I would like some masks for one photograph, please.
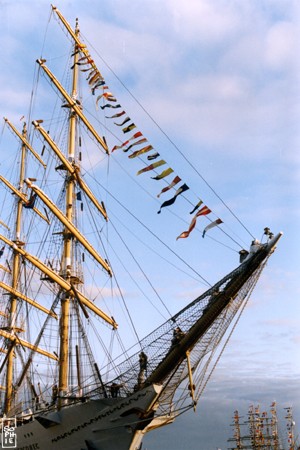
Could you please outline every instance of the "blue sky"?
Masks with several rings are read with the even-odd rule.
[[[135,118],[138,114],[140,127],[154,145],[159,147],[170,163],[204,200],[246,246],[250,241],[248,233],[234,221],[228,212],[159,130],[153,131],[153,122],[137,105],[113,76],[108,67],[112,69],[176,145],[255,236],[261,238],[264,226],[269,226],[274,232],[283,231],[284,235],[277,251],[271,258],[246,310],[200,403],[197,412],[191,420],[194,427],[190,430],[186,418],[161,431],[160,438],[149,436],[146,443],[148,450],[187,450],[196,446],[201,450],[225,449],[232,415],[235,408],[246,408],[252,402],[268,405],[276,399],[279,408],[292,404],[300,423],[299,372],[300,313],[299,302],[299,139],[300,71],[299,62],[300,4],[296,1],[217,0],[161,1],[114,0],[82,1],[57,1],[56,5],[72,25],[78,15],[85,40],[92,43],[91,53],[97,56],[98,67],[102,67],[108,83]],[[40,56],[51,5],[45,1],[2,1],[0,5],[0,34],[2,45],[0,84],[0,113],[16,121],[28,111],[35,59]],[[237,254],[215,246],[209,249],[210,239],[204,241],[195,231],[188,240],[177,242],[176,250],[191,260],[211,283],[237,263]],[[161,229],[169,244],[175,246],[175,238],[184,228],[169,228],[173,216],[160,214],[163,218],[154,217],[154,226]],[[191,298],[197,287],[192,281],[180,286]],[[53,37],[53,56],[58,48],[58,38]],[[136,164],[126,168],[135,174]],[[218,258],[220,266],[216,267],[212,257]],[[214,433],[216,422],[220,432]],[[151,205],[155,216],[157,206]],[[122,159],[116,154],[117,164]]]

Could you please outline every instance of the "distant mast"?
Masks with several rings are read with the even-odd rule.
[[[234,418],[233,416],[234,422],[233,424],[234,428],[234,439],[236,443],[236,447],[239,449],[243,448],[242,446],[241,439],[241,435],[240,420],[241,416],[240,418],[239,414],[237,410],[234,413]]]
[[[260,407],[256,406],[250,405],[248,411],[248,420],[241,423],[240,421],[241,417],[237,411],[234,412],[234,422],[232,425],[234,428],[234,437],[229,439],[228,442],[233,442],[235,446],[227,448],[230,450],[244,450],[248,449],[253,450],[279,450],[282,448],[279,442],[277,413],[276,408],[276,404],[274,401],[271,405],[270,410],[270,417],[266,411],[260,412]],[[243,435],[241,432],[241,427],[246,427],[247,431]],[[294,449],[293,447],[289,447],[289,450]]]
[[[295,423],[293,417],[292,409],[293,408],[289,407],[284,409],[286,409],[286,414],[285,418],[287,419],[287,436],[288,446],[288,450],[296,450],[295,436],[294,433]]]

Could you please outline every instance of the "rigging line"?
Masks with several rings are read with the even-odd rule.
[[[162,202],[155,197],[145,188],[144,188],[143,184],[139,183],[137,179],[130,174],[117,160],[118,159],[114,159],[114,161],[118,166],[122,170],[123,170],[130,179],[142,190],[152,199],[153,199],[159,206]],[[168,209],[168,212],[174,215],[175,217],[183,222],[188,225],[189,223],[177,214],[172,210]],[[184,198],[189,204],[193,205],[182,193],[181,198]]]
[[[130,321],[132,328],[137,339],[141,347],[141,340],[138,335],[136,328],[134,324],[128,308],[121,290],[121,288],[115,275],[113,275],[119,291],[119,293],[122,299],[123,303],[124,306]]]
[[[156,251],[146,243],[143,241],[135,234],[123,223],[120,220],[117,216],[111,212],[110,213],[110,217],[114,216],[115,219],[128,231],[143,245],[153,253],[171,266],[182,273],[183,273],[188,276],[194,280],[198,282],[200,280],[194,276],[180,268]]]
[[[209,286],[213,286],[202,276],[191,266],[181,257],[164,242],[149,228],[142,222],[126,207],[113,195],[94,177],[90,174],[89,175],[95,182],[95,183],[99,184],[102,189],[104,189],[107,194],[112,198],[130,215],[144,228],[156,239],[165,247],[172,253],[184,264],[200,278]]]
[[[157,202],[159,201],[150,193],[130,175],[120,163],[115,159],[114,158],[114,162],[132,179],[132,181],[138,185],[140,189],[144,190],[147,195],[148,195]],[[208,235],[207,238],[212,240],[218,244],[236,253],[238,253],[238,251],[228,245],[225,244],[217,239],[212,237],[213,236]],[[218,229],[239,247],[242,249],[243,247],[240,243],[231,236],[225,231],[221,228]],[[177,215],[174,211],[170,210],[167,211],[172,214],[180,220],[184,222],[185,224],[189,225],[189,222],[188,222],[181,217]],[[183,198],[190,203],[191,203],[183,194],[182,197]],[[197,232],[202,234],[202,232],[198,229],[196,229]],[[173,265],[175,268],[176,266],[169,262],[169,264]],[[106,190],[106,193],[108,193],[108,190]],[[88,174],[93,178],[92,175]],[[212,222],[209,218],[206,219],[208,219]]]
[[[101,234],[102,229],[99,229],[99,227],[96,222],[96,218],[91,212],[91,205],[88,201],[87,204],[87,206],[91,214],[90,213],[90,218],[94,226],[95,232],[96,232],[100,242],[102,246],[102,249],[105,255],[105,257],[109,264],[109,260],[107,252],[105,247],[103,244],[103,242]]]
[[[242,249],[244,247],[240,244],[224,230],[222,228],[218,227],[220,231],[224,234],[236,244]],[[230,247],[215,239],[210,236],[207,237],[209,237],[213,240],[217,242],[225,247],[230,248]],[[211,223],[214,221],[207,217],[205,218],[210,221]],[[238,251],[231,249],[232,250],[236,252]]]
[[[197,399],[201,398],[200,397],[203,393],[206,387],[208,382],[212,375],[227,345],[245,309],[249,301],[253,291],[260,276],[263,270],[263,269],[267,263],[267,261],[265,261],[260,268],[259,273],[255,276],[256,280],[253,284],[247,295],[246,299],[230,332],[212,368],[201,390],[197,394]]]
[[[98,340],[102,347],[102,349],[106,357],[110,362],[111,360],[111,355],[107,349],[105,344],[101,336],[98,331],[98,327],[95,325],[93,320],[89,320],[89,324],[94,332]]]
[[[96,117],[91,113],[90,112],[91,117],[92,117],[100,124],[104,127],[106,131],[107,131],[113,136],[120,142],[122,142],[120,138],[119,138],[105,125]],[[234,238],[227,233],[221,228],[220,229],[223,234],[224,234],[231,240],[241,248],[243,248],[243,246],[237,242]],[[149,195],[157,201],[155,202],[160,202],[155,198],[144,189],[141,184],[134,180],[137,185],[141,188]],[[128,174],[133,181],[133,177],[125,170],[123,166],[120,165],[116,159],[113,160]],[[189,204],[193,206],[194,204],[183,195],[182,194],[182,198],[184,198]],[[226,247],[228,247],[217,240],[214,241],[216,242]],[[141,162],[145,162],[139,156],[138,158]],[[251,233],[248,233],[252,236],[253,240],[254,238]],[[155,169],[153,172],[158,173]],[[165,179],[164,181],[166,183],[167,183]],[[193,193],[197,196],[195,192]],[[176,215],[173,211],[172,213]],[[230,249],[234,251],[236,250]],[[100,164],[100,160],[99,163],[97,164]]]
[[[190,404],[192,405],[183,406],[177,409],[175,409],[176,414],[176,418],[182,415],[183,414],[184,414],[189,410],[193,408],[194,408],[195,405],[194,404]],[[160,415],[163,417],[164,417],[164,415]],[[169,409],[167,406],[166,409]]]
[[[28,119],[29,123],[31,122],[30,118],[33,110],[33,102],[35,97],[36,99],[36,95],[37,89],[39,76],[40,70],[37,71],[35,65],[33,81],[33,85],[31,93],[31,97],[29,107],[28,115]],[[41,59],[45,47],[46,39],[48,34],[48,30],[51,19],[52,13],[52,8],[50,8],[50,12],[46,26],[41,51]]]
[[[24,258],[23,257],[22,261],[24,281],[24,290],[26,295],[28,295],[28,285],[27,268],[26,259]],[[26,303],[26,312],[25,319],[28,324],[29,324],[30,319],[29,314],[31,311],[33,307],[32,305],[30,309],[28,306],[29,306],[27,302]],[[29,325],[27,328],[28,341],[31,342],[31,331]],[[21,274],[19,272],[19,276],[18,285],[20,282]]]
[[[134,363],[129,353],[129,352],[131,349],[136,347],[137,343],[136,343],[131,347],[128,350],[125,346],[120,335],[116,329],[116,338],[119,344],[123,351],[122,358],[123,356],[123,362],[125,361],[124,356],[126,356],[126,361],[130,364],[130,368],[133,369],[134,367]],[[119,365],[119,364],[115,364],[115,369],[117,372]],[[122,375],[122,372],[121,374],[119,370],[119,375]],[[140,342],[139,343],[140,345]],[[119,356],[120,358],[120,355]]]
[[[156,289],[151,282],[149,278],[144,271],[137,260],[132,253],[122,237],[115,227],[111,221],[111,224],[116,233],[119,237],[123,244],[126,248],[129,253],[139,268],[151,287],[162,304],[166,310],[171,319],[172,315],[159,294]],[[154,306],[155,308],[155,305],[149,300],[153,307]],[[166,320],[167,320],[164,316],[162,317]],[[146,294],[142,291],[144,295]]]
[[[95,358],[88,339],[85,328],[83,324],[82,318],[80,314],[79,307],[78,303],[76,301],[74,305],[75,313],[75,317],[77,320],[78,329],[77,331],[78,335],[77,338],[79,342],[81,338],[83,342],[84,349],[86,352],[85,356],[86,356],[92,368],[92,373],[89,378],[95,378],[95,373],[94,368]],[[83,382],[85,381],[81,380],[82,389],[84,386]],[[81,377],[84,379],[87,377]]]
[[[46,38],[47,38],[49,25],[52,19],[53,11],[52,12],[52,7],[50,7],[50,13],[48,17],[48,21],[47,22],[42,45],[40,57],[42,58],[44,49],[45,48]]]
[[[50,315],[47,315],[46,319],[45,319],[37,336],[36,336],[33,348],[30,351],[27,360],[26,365],[28,365],[27,369],[26,367],[26,372],[32,364],[33,360],[33,357],[35,353],[35,349],[39,344],[43,336],[43,334],[49,321],[51,317]],[[60,297],[60,293],[58,293],[52,304],[51,309],[52,310],[54,311],[59,301]],[[20,375],[19,379],[16,385],[21,385],[21,383],[26,375],[27,374],[23,371]]]
[[[114,348],[115,340],[115,338],[117,334],[113,332],[111,335],[111,336],[108,349],[107,348],[109,356],[108,361],[110,361],[110,365],[113,366],[113,367],[116,372],[116,365],[114,363],[114,358],[112,357]],[[124,352],[125,354],[127,353],[125,352]],[[122,344],[121,347],[122,349]]]
[[[127,87],[112,68],[106,61],[93,46],[89,43],[93,48],[93,49],[102,61],[111,72],[116,78],[123,87],[139,106],[155,125],[166,138],[170,143],[179,153],[189,165],[196,173],[214,194],[222,203],[226,208],[240,224],[253,239],[255,239],[253,235],[237,216],[232,210],[224,201],[212,186],[208,182],[188,159],[175,143],[169,136],[162,128],[154,118],[132,92]]]
[[[116,282],[118,290],[119,293],[126,310],[128,316],[130,320],[131,325],[138,342],[140,343],[140,339],[138,336],[134,326],[131,319],[130,314],[127,307],[120,287],[118,283],[115,275],[113,275],[114,278]],[[123,353],[127,355],[127,352],[125,348],[121,345],[123,352]],[[115,334],[118,336],[117,330],[114,330]],[[99,289],[98,289],[100,293],[101,295],[101,290]],[[123,265],[124,269],[127,269],[124,267]],[[129,272],[128,275],[130,276]],[[107,359],[111,360],[110,358]],[[111,289],[112,291],[112,286]],[[105,301],[104,298],[103,300]],[[105,303],[106,305],[106,302]],[[109,307],[108,308],[109,310]]]
[[[159,204],[161,204],[161,202],[145,189],[142,184],[138,183],[138,181],[120,164],[116,158],[114,158],[114,162],[127,174],[134,183],[138,185],[141,190],[142,188],[142,190]],[[225,231],[221,228],[218,229],[239,247],[242,249],[244,247],[240,244],[231,236]],[[179,219],[189,225],[189,221],[184,220],[173,211],[172,210],[168,210],[168,212],[172,214]],[[235,252],[237,252],[237,251],[226,245],[216,239],[213,239],[214,241],[223,246]],[[191,205],[194,206],[194,203],[187,199],[185,195],[180,196]],[[206,218],[206,219],[211,221],[212,223],[212,220],[207,217]],[[197,230],[198,232],[202,234],[198,228]],[[211,238],[211,235],[207,237]],[[167,183],[165,180],[164,181]]]
[[[149,302],[158,313],[162,316],[164,320],[168,320],[166,318],[150,299],[138,284],[126,267],[122,262],[118,256],[116,252],[114,252],[115,255],[118,259],[123,268],[131,279],[137,288]],[[122,240],[123,244],[124,242],[121,237],[119,238]],[[163,302],[161,303],[165,306],[163,303]],[[120,295],[122,296],[121,292]],[[143,273],[142,269],[141,270]]]
[[[34,72],[32,86],[30,97],[30,101],[28,111],[28,120],[29,124],[31,123],[30,119],[34,106],[35,99],[37,98],[37,95],[36,95],[38,87],[38,83],[40,71],[34,66]],[[28,127],[28,135],[30,134],[29,131],[30,124]]]
[[[114,341],[115,336],[118,340],[118,344],[119,343],[122,350],[122,355],[125,355],[128,360],[129,358],[128,353],[122,341],[119,337],[119,335],[118,330],[113,330],[112,334],[112,338],[110,344],[110,348],[108,349],[98,331],[98,329],[93,322],[94,321],[90,321],[90,324],[98,340],[102,347],[104,353],[107,359],[107,363],[102,368],[102,373],[105,368],[106,372],[104,376],[108,377],[111,371],[116,371],[117,369],[118,368],[114,358],[112,356],[112,349],[114,342]]]
[[[2,141],[3,137],[6,124],[5,121],[3,121],[1,129],[0,138],[0,144],[2,144]]]

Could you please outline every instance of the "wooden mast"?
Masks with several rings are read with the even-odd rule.
[[[52,82],[63,96],[72,110],[77,114],[88,130],[91,134],[104,150],[107,155],[109,152],[107,145],[103,139],[99,135],[95,129],[83,113],[80,105],[76,101],[76,100],[71,97],[61,85],[55,76],[45,64],[46,60],[42,59],[38,59],[37,62]],[[79,56],[75,54],[76,58]],[[75,66],[74,69],[75,72]],[[77,54],[76,50],[75,51]]]
[[[59,383],[58,387],[59,393],[59,408],[67,401],[63,399],[68,393],[68,379],[69,357],[69,318],[70,304],[74,297],[72,291],[62,295],[61,304],[60,341],[60,354],[59,377]],[[62,260],[62,277],[71,283],[72,271],[74,267],[73,242],[73,237],[70,233],[67,227],[65,227],[64,236],[64,244]],[[65,213],[68,220],[73,223],[74,213],[74,188],[75,182],[74,177],[67,174],[65,206]],[[76,128],[77,116],[75,111],[70,109],[69,123],[68,156],[68,161],[75,161]],[[74,57],[72,89],[71,97],[75,102],[77,97],[78,73],[78,53],[75,48]],[[76,22],[75,35],[79,34],[78,22]]]
[[[101,257],[98,253],[73,223],[68,216],[68,208],[66,213],[63,213],[47,195],[37,186],[32,183],[30,179],[26,179],[25,181],[28,186],[32,189],[32,191],[38,195],[49,209],[59,220],[65,227],[66,230],[75,237],[94,258],[107,272],[112,277],[112,272],[110,267],[107,261]],[[68,176],[67,179],[74,181],[74,177]]]
[[[106,313],[97,307],[94,302],[85,297],[81,292],[76,290],[74,286],[74,280],[70,282],[63,278],[59,275],[52,269],[36,257],[27,252],[23,249],[15,246],[15,243],[0,234],[0,240],[11,247],[17,252],[24,258],[36,267],[51,280],[56,283],[62,288],[64,292],[68,292],[72,290],[81,303],[95,313],[109,324],[116,329],[118,326],[113,317],[109,317]]]
[[[13,374],[14,358],[13,343],[11,341],[12,351],[8,351],[6,373],[6,389],[5,396],[4,413],[8,414],[12,407],[13,391]],[[17,213],[15,229],[15,242],[16,247],[21,248],[24,244],[21,240],[21,226],[23,203],[19,197],[17,205]],[[17,297],[13,292],[10,296],[10,306],[8,328],[11,334],[14,334],[16,322],[17,302],[18,302]],[[19,252],[15,251],[13,253],[12,280],[12,289],[17,291],[20,269],[20,265],[21,261]],[[25,177],[25,166],[26,146],[23,141],[21,152],[21,159],[19,179],[19,190],[22,191],[23,185],[23,181]],[[27,134],[26,125],[24,122],[22,135],[25,139]]]
[[[42,135],[45,140],[50,146],[62,163],[65,169],[69,171],[69,174],[74,176],[81,189],[82,189],[98,210],[102,214],[106,221],[108,220],[107,214],[105,208],[97,199],[91,191],[85,182],[81,177],[79,167],[75,164],[73,164],[66,158],[47,132],[40,124],[38,121],[33,121],[32,123],[37,131]]]

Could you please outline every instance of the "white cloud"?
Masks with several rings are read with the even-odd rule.
[[[266,37],[266,41],[265,54],[266,62],[271,69],[288,71],[296,65],[299,67],[295,54],[297,54],[297,43],[299,40],[299,32],[296,25],[290,22],[279,22],[272,26],[268,31]]]
[[[231,36],[235,33],[236,29],[240,27],[240,23],[237,16],[232,8],[223,2],[213,2],[205,0],[191,0],[188,2],[175,1],[171,0],[168,4],[174,19],[174,26],[175,30],[182,39],[194,42],[209,42],[210,44],[223,41]]]

